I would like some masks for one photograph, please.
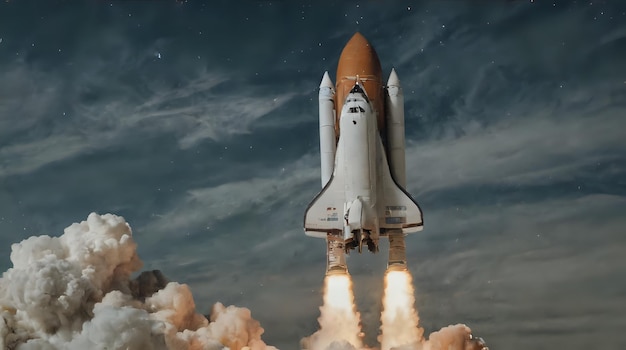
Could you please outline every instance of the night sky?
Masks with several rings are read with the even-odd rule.
[[[90,212],[120,214],[131,224],[145,270],[159,269],[172,280],[190,285],[199,311],[206,314],[215,301],[247,307],[265,329],[264,341],[283,349],[297,349],[299,339],[316,331],[325,267],[325,241],[304,236],[302,221],[304,209],[320,189],[317,88],[326,69],[334,77],[341,48],[359,30],[378,51],[385,80],[395,66],[405,92],[407,188],[424,211],[424,231],[407,238],[407,255],[416,290],[417,308],[427,333],[452,323],[465,323],[493,349],[626,349],[626,148],[626,2],[620,1],[277,1],[14,1],[0,2],[0,272],[9,269],[11,245],[33,235],[59,236],[69,224],[85,220]],[[382,242],[381,254],[353,254],[347,259],[368,344],[374,345],[379,325],[386,242]]]

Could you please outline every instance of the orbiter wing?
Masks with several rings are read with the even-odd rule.
[[[308,206],[304,216],[304,224],[305,234],[313,237],[326,238],[327,232],[334,230],[342,231],[344,227],[343,224],[343,214],[345,198],[345,175],[342,166],[336,166],[344,161],[344,156],[343,147],[338,147],[336,153],[335,166],[333,174],[329,181]]]
[[[423,227],[422,213],[418,205],[415,201],[406,191],[406,190],[397,184],[391,175],[384,148],[379,136],[377,144],[377,152],[379,168],[379,177],[381,180],[378,186],[378,199],[379,203],[377,203],[380,232],[381,235],[386,235],[386,230],[395,229],[401,229],[404,234],[421,231]]]

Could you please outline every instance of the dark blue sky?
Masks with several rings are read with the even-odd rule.
[[[190,284],[201,313],[217,301],[249,307],[266,330],[264,340],[283,349],[296,348],[300,338],[315,331],[325,262],[324,242],[303,236],[302,213],[319,188],[317,87],[326,69],[333,78],[341,48],[357,29],[376,47],[386,76],[394,66],[404,87],[406,116],[408,187],[424,211],[425,231],[407,238],[410,268],[413,273],[421,321],[428,331],[456,322],[466,323],[493,348],[517,349],[542,348],[623,348],[626,306],[626,236],[626,12],[622,1],[502,1],[345,2],[227,1],[178,3],[174,1],[18,1],[0,3],[0,268],[10,268],[10,245],[32,235],[60,235],[66,226],[85,219],[90,212],[119,214],[131,223],[145,269],[161,269],[170,279]],[[350,256],[349,264],[366,333],[375,340],[386,254]]]

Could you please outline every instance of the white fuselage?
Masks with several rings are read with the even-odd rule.
[[[375,114],[371,105],[362,93],[349,93],[341,113],[340,124],[340,136],[341,140],[338,144],[338,157],[344,158],[336,160],[335,171],[339,167],[343,167],[342,171],[349,180],[345,182],[344,221],[345,221],[344,236],[351,237],[354,230],[368,230],[374,240],[378,235],[376,202],[378,171],[377,161],[381,158],[376,154],[377,148],[378,134]]]

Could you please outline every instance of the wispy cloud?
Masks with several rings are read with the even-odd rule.
[[[150,77],[131,84],[107,76],[110,67],[104,65],[98,70],[85,73],[77,78],[56,73],[40,71],[23,62],[15,62],[0,71],[0,76],[5,83],[5,97],[0,108],[2,130],[0,134],[7,142],[0,143],[0,154],[2,158],[0,165],[0,176],[27,173],[47,164],[111,146],[135,142],[133,136],[151,134],[173,135],[178,139],[180,148],[188,148],[206,139],[218,141],[237,135],[249,133],[252,122],[289,102],[296,94],[289,92],[273,94],[264,92],[259,88],[244,86],[233,92],[222,92],[220,86],[229,82],[225,74],[199,70],[197,75],[189,79],[182,79],[176,87],[154,83]],[[65,90],[57,86],[83,86],[83,88]],[[8,90],[14,84],[16,89]]]
[[[158,220],[152,222],[146,230],[164,233],[171,232],[178,232],[182,229],[192,229],[199,226],[211,226],[220,221],[255,210],[261,212],[269,212],[277,204],[296,203],[304,208],[308,200],[301,192],[302,185],[318,181],[319,173],[315,156],[307,155],[280,170],[278,169],[270,174],[266,171],[262,174],[251,173],[249,178],[245,180],[225,183],[217,186],[211,187],[190,189],[184,197],[168,211],[160,215]],[[315,195],[313,189],[311,195]]]
[[[562,111],[546,111],[540,114],[530,115],[517,115],[510,119],[485,128],[471,126],[462,137],[412,143],[407,150],[407,169],[409,188],[417,193],[466,185],[497,184],[522,185],[526,184],[543,185],[573,177],[586,166],[619,160],[626,151],[623,128],[623,108],[616,107],[604,110],[594,114],[570,115],[566,118],[555,118],[551,113]]]

